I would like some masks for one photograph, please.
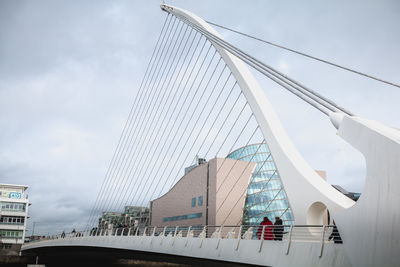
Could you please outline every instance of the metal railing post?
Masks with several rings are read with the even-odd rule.
[[[286,255],[290,254],[289,253],[291,242],[292,237],[293,225],[290,225],[288,240],[287,247]]]
[[[223,226],[221,226],[219,231],[219,235],[217,243],[216,249],[218,249],[222,235]]]
[[[147,226],[146,228],[145,226],[144,231],[142,236],[146,236]]]
[[[177,234],[178,228],[180,226],[176,226],[174,233],[174,237],[171,245],[172,247],[174,245]]]
[[[191,226],[189,226],[187,233],[185,245],[185,248],[187,246],[190,232],[191,230]]]
[[[260,239],[261,243],[260,241],[259,252],[263,251],[262,250],[263,242],[264,241],[265,229],[265,227],[267,226],[263,225],[262,232],[260,236]]]
[[[325,242],[324,243],[325,231],[325,227],[327,227],[323,225],[322,227],[321,240],[320,253],[319,257],[321,258],[323,253],[324,244]]]
[[[204,233],[202,236],[201,242],[199,247],[201,248],[204,240],[206,238],[207,232],[207,226],[204,226],[202,233]]]
[[[143,243],[144,238],[146,235],[147,227],[145,227],[144,230],[144,232],[141,239],[141,243]]]
[[[235,250],[237,251],[239,248],[239,246],[241,239],[242,225],[240,225],[239,231],[237,239],[238,239],[237,245]]]
[[[165,237],[165,233],[166,233],[167,226],[164,226],[163,232],[162,233],[162,237],[160,241],[160,245],[161,245]]]
[[[152,237],[150,243],[151,245],[154,238],[155,232],[157,227],[155,226],[152,233]]]

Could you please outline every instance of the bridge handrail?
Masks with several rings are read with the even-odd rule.
[[[205,238],[249,240],[262,240],[261,235],[265,241],[273,240],[276,241],[283,241],[287,242],[289,247],[291,242],[306,242],[327,243],[332,242],[337,243],[341,243],[341,237],[335,225],[281,225],[277,226],[269,225],[213,225],[201,226],[154,226],[122,227],[111,229],[100,229],[84,231],[72,232],[50,236],[37,241],[42,241],[58,239],[85,238],[99,238],[109,236],[122,237],[155,237],[174,238],[178,237],[183,238]]]

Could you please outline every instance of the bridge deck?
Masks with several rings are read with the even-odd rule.
[[[47,240],[24,245],[22,251],[34,251],[59,247],[64,247],[68,249],[72,247],[101,248],[106,248],[116,250],[138,252],[154,253],[162,255],[176,256],[195,259],[202,259],[236,263],[269,266],[351,266],[343,246],[339,244],[328,243],[324,244],[322,256],[320,258],[321,248],[321,243],[317,242],[303,242],[299,241],[291,242],[289,247],[287,241],[270,241],[229,239],[207,238],[165,237],[149,236],[86,236],[82,237],[72,237],[60,239]]]

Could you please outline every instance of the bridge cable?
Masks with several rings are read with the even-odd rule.
[[[209,112],[201,127],[199,128],[201,129],[198,133],[192,145],[187,154],[184,158],[188,158],[194,146],[206,124],[211,114],[225,87],[232,74],[231,71],[222,89],[217,97],[214,102],[212,107]],[[217,113],[218,115],[214,120],[205,138],[204,138],[202,143],[198,151],[195,155],[198,155],[204,143],[215,123],[220,113],[225,106],[233,91],[237,83],[236,80],[234,84],[231,88],[221,107]],[[183,162],[181,166],[178,168],[178,172],[173,181],[170,188],[170,190],[179,177],[179,172],[184,166],[185,162]]]
[[[170,107],[173,103],[169,103],[170,98],[173,102],[178,92],[177,89],[174,93],[174,90],[168,90],[170,84],[173,77],[173,74],[169,80],[167,86],[165,87],[163,96],[159,97],[162,99],[165,99],[165,102],[159,116],[157,118],[157,122],[154,124],[153,129],[149,129],[148,132],[151,131],[150,140],[152,140],[157,126],[157,134],[154,136],[158,136],[158,134],[163,127],[160,124],[160,120],[162,125],[167,114],[164,111],[166,107]],[[138,161],[133,161],[137,163],[134,171],[134,165],[130,168],[128,176],[129,178],[132,174],[137,174],[142,171],[137,172],[137,166],[145,166]],[[179,58],[177,64],[174,69],[173,73],[174,73],[179,64],[179,60],[180,60],[184,52],[188,42],[192,34],[192,30],[189,34],[182,51],[178,58]],[[140,175],[136,175],[136,179],[131,179],[127,188],[134,188],[137,182]],[[194,37],[191,41],[190,46],[185,55],[185,60],[187,57],[191,49],[196,38],[197,33],[196,31]],[[181,64],[180,69],[174,80],[173,84],[176,82],[183,68],[184,64]],[[128,190],[125,190],[124,198],[122,198],[122,202],[126,201],[127,193]],[[144,163],[146,163],[149,155],[150,149],[145,157]],[[169,92],[167,98],[164,97],[167,91]],[[140,152],[136,150],[136,154],[140,154]],[[174,94],[171,99],[172,91]],[[198,45],[200,41],[201,36],[197,44]],[[133,180],[136,182],[132,185]],[[158,115],[158,108],[156,113]],[[151,126],[154,123],[150,123]],[[164,117],[161,115],[165,115]],[[144,157],[140,158],[143,159]]]
[[[201,53],[200,53],[196,60],[195,64],[194,64],[188,77],[183,88],[186,88],[186,86],[190,78],[191,78],[200,57]],[[178,112],[177,111],[178,117],[182,110],[190,94],[190,91],[193,86],[194,82],[190,88],[189,87],[188,93],[183,101],[183,103]],[[171,128],[166,136],[171,136],[171,133],[177,121],[177,119],[175,119],[171,127],[169,128]],[[130,194],[129,198],[133,201],[135,196],[136,196],[137,192],[131,191]],[[206,57],[203,59],[201,63],[199,69],[200,70],[201,70],[205,62]],[[206,55],[206,56],[210,53],[211,45],[209,45]],[[158,162],[159,158],[161,157],[162,153],[160,152],[155,162]],[[198,77],[199,72],[197,72],[197,73],[193,79],[196,81]],[[173,142],[171,142],[166,152],[167,153],[168,153]],[[161,163],[159,166],[162,166],[165,160],[166,156],[166,154]],[[202,52],[206,43],[206,39],[201,50],[201,52]],[[197,94],[197,93],[199,89],[198,87],[193,97]],[[162,138],[167,132],[165,131],[160,139],[161,140]],[[165,142],[161,149],[162,152],[165,146]],[[143,180],[141,180],[140,183],[139,187],[140,189]],[[207,70],[208,69],[212,61],[208,64]],[[191,103],[193,102],[193,98],[192,97]],[[183,112],[184,115],[187,112]],[[157,173],[157,175],[159,170],[158,168]],[[134,195],[131,194],[134,193]],[[215,52],[214,55],[215,57]]]
[[[173,90],[167,90],[174,75],[171,75],[166,86],[165,85],[170,72],[174,73],[179,65],[179,61],[183,54],[185,48],[189,40],[190,34],[186,40],[184,47],[178,57],[177,55],[181,48],[182,44],[185,39],[186,33],[189,27],[187,27],[181,39],[177,49],[175,53],[172,57],[173,58],[161,87],[157,86],[160,90],[164,89],[160,97],[157,98],[162,101],[153,105],[149,118],[152,117],[151,121],[146,123],[146,129],[144,131],[145,134],[144,139],[141,143],[140,149],[130,149],[136,153],[131,156],[129,161],[128,168],[126,168],[123,176],[125,177],[122,182],[122,188],[126,188],[128,181],[130,186],[133,180],[128,178],[131,177],[132,170],[135,169],[134,174],[139,166],[143,167],[142,160],[146,157],[144,162],[148,161],[146,156],[138,157],[145,154],[148,156],[146,152],[150,147],[148,145],[154,134],[155,130],[150,128],[156,127],[159,123],[162,112],[160,115],[159,113],[161,106],[163,112],[167,104],[166,100],[170,98],[172,94]],[[125,196],[128,190],[125,190],[125,194],[120,194],[119,195],[116,200],[116,205],[120,202],[122,196],[126,197]],[[159,95],[159,91],[154,94]],[[155,124],[153,122],[157,119]],[[168,93],[167,97],[166,97],[167,91]],[[123,197],[121,201],[124,201]],[[173,63],[177,60],[175,64]],[[172,70],[173,66],[175,68]],[[157,107],[155,111],[153,110]],[[175,43],[179,38],[175,42]]]
[[[303,52],[286,47],[257,37],[236,30],[208,21],[206,21],[207,23],[226,30],[236,33],[255,40],[280,48],[311,59],[330,65],[350,72],[363,76],[367,78],[375,80],[392,86],[400,88],[400,85],[393,82],[388,81],[381,78],[364,73],[336,63],[331,62],[327,60],[310,55]]]
[[[198,139],[205,126],[205,124],[210,116],[216,104],[225,88],[227,83],[231,77],[231,73],[230,73],[227,78],[220,92],[216,98],[215,97],[214,102],[200,129],[199,133],[197,135],[188,151],[187,155],[182,158],[187,159],[194,146]],[[169,174],[166,179],[166,181],[168,181],[182,153],[194,131],[201,117],[202,117],[200,112],[199,111],[199,115],[194,124],[195,128],[194,126],[191,131],[188,135],[189,137],[185,142],[179,154],[179,156],[175,162]],[[225,64],[223,69],[220,74],[215,84],[211,90],[211,93],[208,98],[205,102],[208,103],[214,92],[220,80],[223,73],[224,73],[227,66]],[[177,169],[178,171],[178,176],[180,171],[183,167],[185,163],[185,161],[183,161],[182,165]],[[170,188],[175,184],[177,176],[173,179],[173,180]],[[164,185],[161,189],[162,192],[164,190],[165,184]],[[201,102],[198,102],[196,107],[195,109],[196,111],[198,104]],[[206,88],[209,87],[207,83]],[[192,115],[191,117],[189,121],[192,119]],[[145,199],[142,200],[145,201]],[[191,114],[193,115],[194,113]]]
[[[225,218],[221,225],[224,225],[226,221],[229,217],[234,209],[240,201],[246,194],[248,190],[248,187],[245,187],[243,191],[245,191],[239,195],[239,197],[228,213],[225,217]],[[249,185],[253,183],[255,179],[260,173],[265,164],[268,160],[270,158],[270,154],[263,162],[261,166],[259,168],[258,165],[260,163],[254,162],[252,162],[256,164],[256,168],[258,168],[258,170],[256,173],[252,173],[252,176],[250,180]],[[256,152],[252,154],[252,158],[248,161],[248,163],[237,180],[236,179],[235,184],[237,183],[239,178],[241,178],[241,177],[248,166],[252,161],[251,161],[254,157],[254,156],[262,145],[266,144],[265,140],[264,140],[260,143],[258,148]],[[262,193],[262,189],[258,192],[254,194],[258,194]],[[257,205],[261,203],[259,202],[258,202],[253,204],[253,205]],[[243,212],[245,208],[245,204],[243,207]],[[268,180],[267,184],[270,181]],[[222,204],[219,206],[222,207]],[[233,190],[233,189],[234,188],[230,189]]]
[[[242,198],[243,196],[244,198],[248,190],[248,187],[246,187],[245,189],[244,187],[243,193],[239,195],[239,197],[235,203],[232,207],[222,223],[222,225],[224,225],[226,221],[230,216],[232,212]],[[250,181],[248,185],[253,184],[253,183],[256,177],[259,175],[265,164],[271,156],[271,153],[263,162],[261,166],[259,168],[258,166],[259,162],[257,165],[258,170],[254,175],[253,173]],[[254,193],[258,195],[264,191],[262,190],[261,190],[256,193]],[[269,183],[275,172],[271,175],[271,176],[267,183]],[[254,205],[256,205],[261,204],[258,202],[256,203],[252,204]],[[243,212],[245,209],[245,204],[243,207]],[[240,223],[239,221],[238,223]]]
[[[179,89],[192,61],[194,57],[196,51],[200,43],[202,37],[200,34],[200,37],[197,42],[196,46],[191,56],[188,64],[186,67],[177,87]],[[163,117],[161,126],[158,129],[156,136],[157,136],[161,129],[163,129],[164,124],[167,120],[166,119],[168,116],[170,110],[174,111],[174,109],[169,109],[165,114],[165,116]],[[182,99],[182,96],[184,92],[184,90],[183,89],[178,98],[176,98],[176,94],[178,93],[178,90],[176,90],[173,97],[172,98],[172,102],[170,106],[173,106],[173,102],[177,99]],[[162,140],[161,137],[158,143],[155,147],[157,149],[155,149],[151,158],[154,158],[156,152],[158,147],[160,147],[160,143]],[[189,53],[195,39],[196,39],[196,35],[192,41],[192,42],[183,62],[184,63]],[[180,70],[177,75],[173,84],[175,84],[181,72],[184,65],[185,64],[182,64]],[[166,127],[170,125],[170,123],[173,114],[171,114],[171,115],[168,120],[168,121],[165,125]],[[200,52],[199,57],[203,50],[206,43],[205,41]],[[135,179],[135,183],[133,184],[132,188],[135,188],[138,179]],[[195,64],[193,67],[196,65],[199,58],[198,57]],[[129,200],[129,196],[127,200]],[[197,36],[197,31],[196,34]],[[189,77],[191,76],[190,74]]]
[[[286,83],[302,93],[313,99],[313,100],[327,108],[333,111],[339,110],[349,115],[353,115],[352,113],[339,106],[335,103],[303,85],[271,67],[253,57],[239,49],[227,42],[198,26],[183,18],[183,20],[221,46],[237,56],[243,60],[248,64],[255,68],[271,79],[277,82],[271,75]],[[305,101],[311,104],[307,99],[300,97]],[[284,86],[284,87],[289,90],[291,89]],[[255,67],[257,65],[258,69]]]
[[[140,137],[133,140],[133,134],[129,141],[129,146],[126,151],[125,156],[123,159],[123,163],[120,165],[115,177],[116,177],[113,188],[111,190],[111,194],[109,194],[109,201],[106,202],[103,208],[107,209],[112,208],[113,199],[116,195],[122,185],[120,182],[123,178],[122,174],[127,167],[128,162],[133,149],[132,143],[142,139],[143,132],[142,131],[144,124],[146,127],[146,117],[150,118],[152,114],[149,110],[155,106],[153,102],[159,99],[152,97],[153,93],[156,93],[158,89],[157,89],[166,69],[168,62],[171,62],[172,55],[175,48],[176,42],[172,42],[175,39],[178,40],[182,30],[183,26],[181,27],[176,39],[176,34],[179,28],[179,24],[177,24],[170,39],[167,49],[165,53],[162,61],[161,66],[157,72],[156,78],[157,76],[156,82],[152,84],[150,91],[148,94],[145,111],[139,124],[139,133]],[[154,85],[157,84],[157,86]]]
[[[153,136],[157,137],[164,124],[166,116],[169,112],[164,112],[165,107],[171,107],[172,103],[168,104],[169,100],[174,101],[178,90],[168,90],[170,84],[174,75],[172,74],[164,91],[166,92],[169,91],[168,97],[165,99],[163,95],[161,98],[166,100],[162,110],[161,111],[156,123],[154,124],[153,129],[148,129],[151,133],[150,137],[148,141],[153,140]],[[150,148],[144,156],[138,162],[135,170],[131,169],[128,176],[132,173],[138,177],[135,179],[131,179],[131,181],[128,188],[134,188],[137,182],[139,177],[148,177],[145,175],[141,175],[143,168],[145,165],[144,163],[148,162],[148,159],[152,159],[156,150],[157,146],[151,145],[153,146],[149,146],[147,142],[146,147]],[[177,80],[183,68],[184,65],[182,61],[178,75],[175,76],[174,84]],[[127,191],[125,191],[124,197],[122,200],[127,202],[126,195]],[[152,148],[155,148],[153,155],[149,158]],[[185,60],[189,54],[190,50],[189,48],[186,54],[185,57]],[[194,42],[195,38],[193,38],[191,42],[190,49]],[[186,41],[185,48],[188,41],[191,33]],[[181,58],[184,51],[184,48],[179,58]],[[174,73],[179,64],[176,64]],[[201,36],[197,44],[196,48],[200,42]],[[135,181],[132,187],[132,180],[136,180]],[[172,91],[174,94],[171,99]],[[154,123],[150,122],[150,126]],[[138,166],[140,166],[140,170],[138,170]],[[194,36],[196,37],[197,32]],[[159,124],[161,120],[161,125]],[[158,132],[154,135],[156,131]],[[136,153],[139,154],[141,153]],[[179,59],[178,62],[179,63]]]
[[[216,51],[214,51],[213,55],[202,77],[196,90],[196,92],[192,97],[187,109],[186,110],[183,114],[187,114],[188,111],[192,104],[195,99],[195,97],[199,91],[208,71],[212,64],[216,54]],[[190,124],[190,120],[189,118],[189,123],[187,123],[185,128],[179,138],[177,144],[180,144],[179,143],[187,129]],[[184,115],[181,120],[176,130],[180,129],[185,119]],[[219,60],[213,71],[211,76],[213,76],[218,66],[221,59],[219,59]],[[199,98],[198,103],[200,103],[200,101],[204,95],[205,94],[205,90],[203,90],[201,95]],[[171,156],[166,164],[168,167],[173,157]],[[178,145],[176,145],[171,155],[175,155],[174,154],[178,147]],[[176,131],[174,135],[173,136],[173,140],[175,140],[177,136],[178,132],[179,131]],[[165,167],[160,177],[163,177],[167,169]],[[169,151],[171,146],[173,143],[173,141],[171,141],[169,148],[165,151]],[[199,70],[196,75],[196,78],[200,72]],[[191,87],[196,83],[194,82],[193,82]],[[192,116],[196,113],[192,112]],[[208,82],[208,84],[211,80],[211,78]],[[193,126],[196,127],[196,125]],[[210,47],[211,49],[211,44]],[[163,160],[164,161],[165,157]]]
[[[233,190],[233,186],[232,189],[230,190]],[[254,156],[254,155],[253,154],[253,156]],[[221,206],[222,206],[222,205],[221,204]]]
[[[130,129],[127,140],[125,142],[123,149],[123,153],[120,157],[112,175],[107,190],[113,190],[114,186],[116,184],[115,179],[113,179],[114,176],[119,173],[121,166],[125,160],[127,154],[127,150],[130,145],[132,141],[132,129],[136,130],[140,127],[136,127],[133,125]],[[157,57],[157,62],[154,69],[153,73],[151,74],[150,83],[148,78],[146,86],[147,85],[151,84],[154,79],[154,74],[157,72],[157,77],[160,70],[165,61],[165,56],[163,60],[161,60],[167,53],[162,52],[158,58]],[[144,104],[143,108],[148,105],[149,101],[149,96],[153,90],[147,90],[147,96],[145,95],[140,104],[138,110],[142,110],[142,105]],[[167,43],[171,36],[171,32],[167,28],[168,35],[163,46],[159,51],[165,51]],[[110,194],[103,198],[103,203],[100,209],[104,209],[104,206],[108,204],[108,201]],[[143,111],[142,113],[137,113],[136,119],[137,117],[136,123],[142,119]],[[176,20],[172,23],[171,30],[175,24]],[[170,44],[167,49],[167,51],[169,50]],[[159,65],[161,61],[161,66]],[[158,68],[160,69],[157,71]]]
[[[98,203],[102,191],[108,180],[110,171],[115,163],[116,158],[119,153],[121,144],[125,137],[130,120],[133,115],[134,108],[137,101],[140,97],[143,92],[142,87],[144,81],[148,72],[152,67],[154,63],[153,59],[157,49],[157,52],[160,47],[158,46],[161,40],[161,36],[165,36],[164,31],[167,21],[171,21],[172,16],[169,14],[167,14],[159,36],[157,40],[156,44],[154,48],[149,62],[146,69],[145,73],[138,91],[139,93],[139,97],[135,98],[134,103],[131,108],[126,122],[123,130],[118,141],[118,143],[111,160],[105,176],[104,178],[98,194],[93,205],[90,213],[88,219],[86,227],[89,227],[91,218],[94,214],[96,212],[95,209]]]
[[[241,59],[248,64],[282,86],[302,99],[306,102],[328,115],[329,113],[325,108],[335,112],[340,111],[352,116],[353,114],[345,109],[339,106],[335,103],[303,85],[271,67],[260,61],[225,41],[211,33],[188,21],[184,18],[180,18],[184,21],[206,36],[218,45],[224,48]],[[299,94],[296,94],[293,89],[298,91],[302,94],[306,95],[308,97],[303,97]],[[324,108],[320,108],[321,104]],[[277,81],[278,78],[281,82]],[[286,85],[282,84],[283,81]],[[313,100],[307,99],[309,98]],[[314,101],[318,103],[314,103]]]
[[[182,88],[186,88],[186,85],[193,73],[194,70],[197,64],[201,54],[205,46],[206,42],[206,39],[197,58],[195,64],[194,64],[185,84],[185,86]],[[142,185],[143,181],[143,179],[141,179],[138,188],[136,191],[135,195],[133,195],[132,202],[134,198]],[[186,96],[182,106],[183,107],[187,100],[190,92],[190,89],[188,93]],[[205,61],[203,59],[203,63],[202,61],[200,68],[201,69]],[[207,56],[210,51],[211,47],[211,45],[208,49],[207,54]],[[134,191],[131,191],[130,197],[132,196],[132,192]],[[166,132],[163,132],[163,136],[164,136]],[[194,54],[193,54],[191,59],[193,59]],[[182,91],[181,96],[182,94],[185,91]],[[173,125],[175,125],[176,121],[175,121]],[[160,142],[162,139],[163,138],[160,138]],[[182,78],[183,80],[184,76],[182,76]],[[194,78],[197,79],[197,76]],[[158,155],[161,156],[161,153]],[[180,85],[182,81],[182,80],[181,80]],[[171,131],[173,128],[172,126]],[[166,135],[169,136],[170,134]],[[165,125],[168,126],[168,124]],[[158,147],[156,146],[155,146],[156,148]],[[158,161],[158,160],[159,159],[155,160]],[[178,114],[179,116],[179,111]],[[172,118],[171,116],[170,119]],[[140,177],[139,174],[138,176]],[[200,42],[200,39],[199,40]],[[189,68],[189,65],[188,66]],[[171,115],[172,117],[172,114]]]

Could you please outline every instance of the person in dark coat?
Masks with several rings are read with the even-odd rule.
[[[259,227],[257,231],[257,235],[259,240],[260,240],[262,235],[264,238],[264,240],[274,240],[273,228],[273,224],[269,219],[268,217],[264,217],[263,221],[261,222]],[[263,229],[265,225],[264,233],[263,234]]]
[[[281,241],[283,236],[283,231],[284,229],[282,220],[278,217],[275,217],[274,229],[273,230],[274,236],[274,240],[276,240]]]
[[[332,233],[329,237],[329,241],[330,240],[333,238],[334,243],[337,244],[342,244],[343,242],[340,235],[335,222],[334,220],[333,223],[334,224]]]

